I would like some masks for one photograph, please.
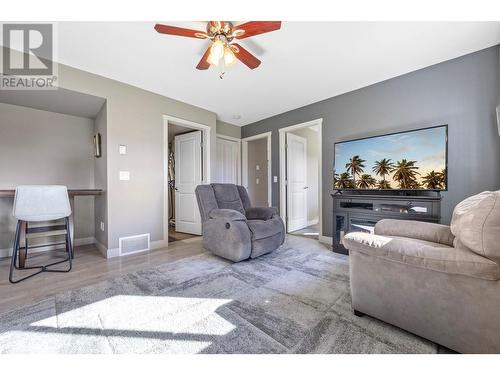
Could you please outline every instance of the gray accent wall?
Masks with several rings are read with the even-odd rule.
[[[240,139],[241,137],[241,127],[221,121],[217,120],[216,129],[217,134],[228,136]]]
[[[435,65],[269,118],[243,127],[242,138],[272,131],[272,175],[279,175],[278,129],[320,118],[323,119],[322,145],[323,149],[322,167],[323,179],[323,235],[332,236],[332,203],[330,195],[333,190],[333,142],[443,124],[449,124],[449,191],[442,193],[442,223],[450,223],[453,207],[462,199],[485,190],[500,190],[500,137],[497,129],[495,109],[499,96],[499,45]],[[273,184],[273,205],[279,206],[279,184]]]

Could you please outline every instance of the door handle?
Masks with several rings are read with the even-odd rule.
[[[310,187],[306,186],[302,189],[308,189]]]

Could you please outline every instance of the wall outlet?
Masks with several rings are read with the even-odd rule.
[[[125,155],[127,152],[127,146],[125,145],[119,145],[119,154],[121,155]]]
[[[105,230],[104,222],[101,221],[100,224],[100,230],[103,231]]]
[[[259,171],[260,169],[260,165],[256,165],[256,170]]]
[[[120,171],[119,174],[119,179],[122,181],[129,181],[130,179],[130,172],[128,171]]]
[[[276,183],[278,182],[278,176],[273,176],[273,182]]]

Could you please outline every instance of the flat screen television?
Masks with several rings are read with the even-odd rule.
[[[448,125],[432,127],[340,142],[336,142],[334,146],[334,189],[341,190],[421,190],[440,191],[447,190],[447,143]]]

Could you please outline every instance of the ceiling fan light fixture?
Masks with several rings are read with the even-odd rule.
[[[213,56],[213,58],[218,60],[222,58],[224,56],[224,52],[225,46],[224,42],[220,40],[215,40],[212,45],[211,48],[211,56]]]
[[[234,64],[236,62],[236,58],[232,50],[229,46],[226,46],[224,50],[224,61],[226,66]]]
[[[209,39],[212,43],[205,51],[201,59],[196,67],[199,70],[207,70],[212,65],[224,67],[233,64],[237,59],[251,69],[257,68],[262,62],[251,53],[237,43],[233,43],[233,39],[243,39],[258,35],[267,33],[281,29],[281,21],[251,21],[234,26],[232,22],[226,21],[208,21],[206,28],[206,32],[174,26],[159,24],[155,24],[154,28],[158,33],[162,34],[194,38],[203,39]]]
[[[215,56],[211,53],[210,53],[207,59],[207,61],[210,65],[217,66],[219,65],[220,58],[215,58]]]

